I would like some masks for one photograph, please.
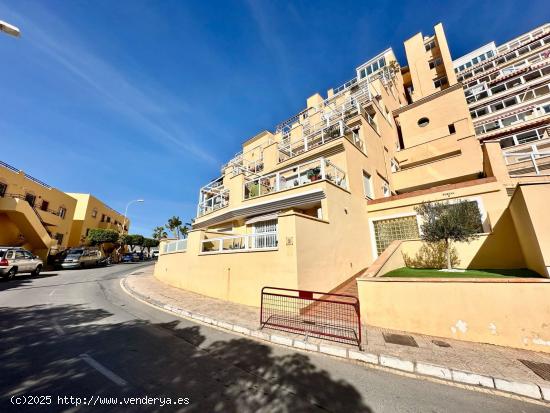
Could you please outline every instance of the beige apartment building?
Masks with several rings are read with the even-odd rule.
[[[261,287],[268,286],[330,292],[365,272],[395,241],[419,239],[419,223],[414,208],[424,201],[465,200],[478,204],[482,232],[475,242],[458,246],[462,268],[529,268],[548,278],[550,267],[550,228],[542,210],[550,198],[548,111],[550,23],[501,46],[490,44],[454,61],[441,23],[429,37],[419,33],[404,42],[407,64],[399,64],[391,47],[356,68],[352,78],[342,85],[308,97],[304,109],[270,130],[263,131],[243,143],[241,151],[221,167],[221,176],[200,189],[196,220],[187,240],[163,243],[154,276],[172,285],[206,295],[250,305],[259,305]],[[421,243],[411,243],[409,254]]]
[[[82,245],[90,228],[111,228],[127,232],[129,225],[129,221],[124,221],[124,217],[90,194],[69,194],[59,190],[32,176],[0,160],[0,246],[21,246],[44,259],[50,255],[55,254],[73,246]]]
[[[124,215],[111,208],[107,205],[91,194],[75,193],[67,193],[77,201],[75,212],[72,220],[71,231],[69,242],[69,247],[83,245],[90,230],[95,228],[106,229],[113,229],[121,233],[128,233],[129,220],[125,219]]]

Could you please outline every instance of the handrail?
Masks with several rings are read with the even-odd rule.
[[[275,250],[278,246],[278,232],[275,231],[251,234],[233,235],[224,237],[208,238],[201,240],[200,254],[219,253],[229,253],[242,251],[261,250]],[[225,241],[238,240],[242,239],[245,243],[237,242],[238,243],[233,242],[228,245],[224,244]],[[209,243],[212,244],[212,249],[205,249],[205,244]],[[218,243],[216,248],[216,242]]]
[[[52,187],[44,182],[34,177],[23,172],[26,178],[48,189],[52,189]],[[0,161],[0,166],[6,167],[8,169],[14,172],[18,173],[22,172],[22,171],[7,163],[2,161]]]

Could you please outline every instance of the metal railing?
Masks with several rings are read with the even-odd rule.
[[[273,250],[278,248],[278,232],[264,232],[266,233],[248,234],[212,238],[208,238],[201,241],[201,254],[216,253],[233,253],[246,251],[269,250]]]
[[[361,349],[362,336],[361,329],[360,307],[358,298],[350,295],[335,294],[310,291],[271,287],[264,287],[261,291],[260,326],[304,335],[309,336],[323,338],[334,341],[357,345]]]
[[[229,205],[229,189],[223,189],[220,193],[213,196],[209,198],[198,204],[197,212],[197,216],[201,216],[225,207]]]
[[[524,111],[515,113],[507,117],[503,117],[495,120],[487,121],[476,125],[475,130],[476,135],[488,133],[495,130],[502,129],[515,125],[519,123],[536,119],[550,114],[550,103],[546,103],[539,106],[530,108]]]
[[[512,177],[524,175],[550,175],[550,152],[511,152],[507,153],[503,153],[507,165],[509,174]]]
[[[187,239],[182,239],[180,240],[168,241],[163,244],[163,248],[161,249],[160,254],[162,254],[176,252],[186,251],[187,247]]]
[[[304,185],[310,183],[323,180],[328,180],[341,187],[347,190],[346,176],[345,172],[340,168],[335,165],[329,160],[325,158],[320,158],[315,160],[305,163],[287,168],[283,170],[262,176],[244,183],[243,193],[245,200],[261,196]]]
[[[30,175],[26,174],[24,174],[25,177],[34,182],[48,189],[52,189],[52,187],[44,182]],[[0,161],[0,166],[2,166],[12,171],[17,173],[21,172],[21,171],[9,164],[2,161]]]

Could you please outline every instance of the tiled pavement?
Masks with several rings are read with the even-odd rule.
[[[402,360],[408,360],[415,363],[426,363],[472,373],[524,383],[534,383],[541,387],[543,393],[550,392],[550,381],[545,381],[517,360],[522,359],[550,364],[550,354],[484,344],[472,343],[456,340],[388,330],[366,325],[366,346],[362,349],[367,353],[397,357]],[[163,283],[152,276],[153,266],[123,280],[125,288],[139,297],[150,302],[176,307],[220,321],[244,327],[254,332],[259,329],[259,309],[212,298],[176,288]],[[383,333],[392,333],[405,334],[413,337],[419,347],[412,347],[388,343],[384,339]],[[303,341],[305,336],[279,331],[263,329],[268,333]],[[324,344],[335,347],[335,343],[309,337],[306,341],[312,344]],[[440,347],[432,342],[439,340],[449,343],[450,347]],[[351,350],[356,347],[339,344],[336,347],[345,347]]]

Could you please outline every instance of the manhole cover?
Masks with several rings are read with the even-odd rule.
[[[440,347],[445,347],[447,348],[452,346],[448,343],[440,340],[432,340],[432,343]]]
[[[412,336],[397,334],[387,333],[383,333],[383,336],[386,343],[415,347],[419,347],[415,340]]]
[[[550,364],[547,363],[535,362],[527,360],[518,359],[518,360],[540,377],[546,381],[550,381]]]

